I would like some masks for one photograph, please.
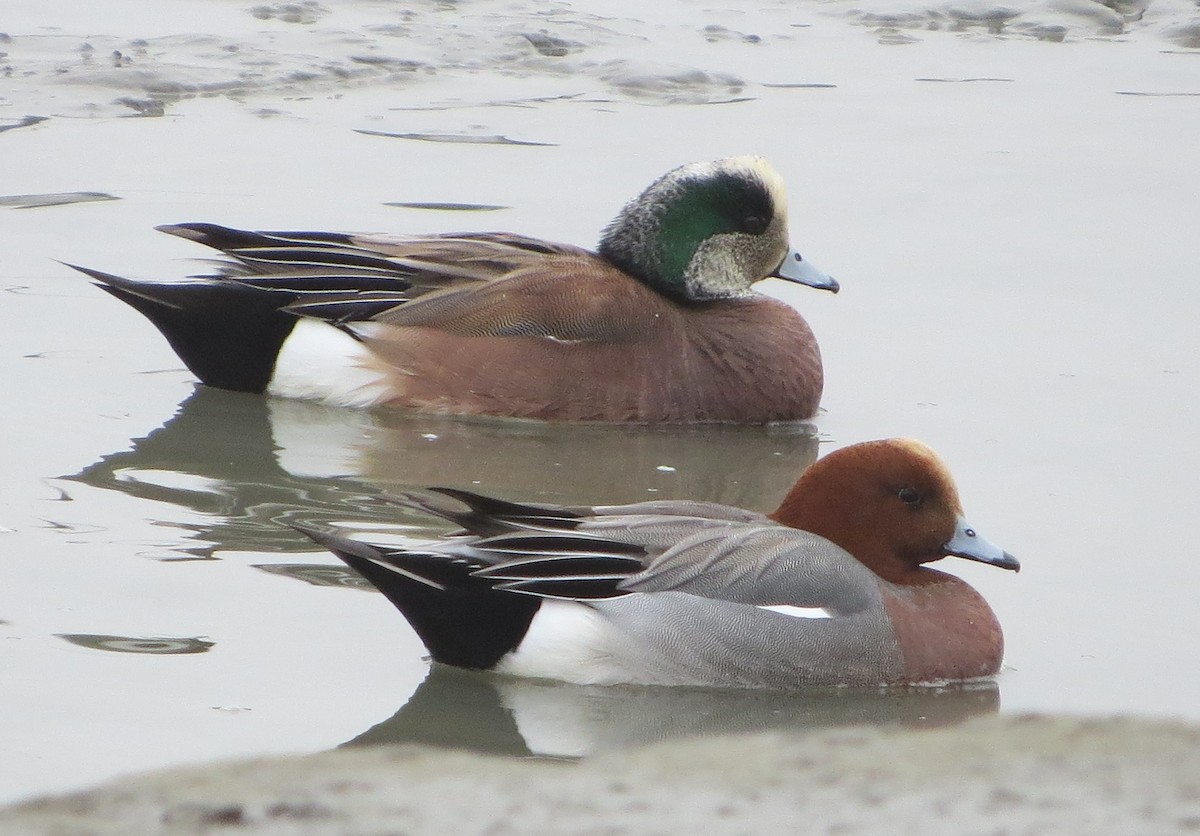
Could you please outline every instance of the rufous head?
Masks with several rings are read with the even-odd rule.
[[[963,517],[958,491],[945,464],[926,444],[910,439],[888,439],[861,443],[836,450],[814,463],[797,482],[771,517],[780,523],[819,534],[841,546],[886,580],[899,583],[922,583],[920,565],[954,555],[1017,571],[1020,563],[1013,557],[976,534]]]

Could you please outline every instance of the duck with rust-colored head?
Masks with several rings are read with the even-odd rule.
[[[356,406],[394,405],[427,413],[489,415],[564,421],[757,424],[810,418],[816,413],[823,388],[822,361],[812,330],[790,306],[755,292],[752,285],[771,276],[835,291],[838,284],[800,257],[788,244],[786,192],[778,174],[760,157],[740,157],[681,166],[660,178],[624,208],[605,231],[597,252],[508,233],[466,233],[410,237],[303,232],[253,232],[194,222],[159,229],[216,248],[228,257],[217,274],[175,282],[136,281],[78,267],[109,292],[148,316],[199,380],[214,387]]]
[[[447,488],[403,501],[463,527],[435,544],[400,548],[375,545],[308,528],[302,529],[382,591],[406,617],[437,663],[584,684],[635,684],[786,688],[837,685],[896,685],[965,680],[997,674],[1004,654],[1001,627],[984,598],[963,580],[927,565],[951,555],[1017,571],[1018,560],[978,535],[963,516],[956,488],[944,464],[926,445],[911,440],[895,439],[856,444],[830,453],[807,470],[771,516],[702,501],[659,501],[617,506],[566,507],[513,503]]]

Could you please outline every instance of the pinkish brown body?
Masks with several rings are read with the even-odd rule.
[[[493,414],[551,420],[658,423],[728,422],[758,424],[810,417],[816,412],[823,387],[822,361],[815,338],[805,320],[785,303],[760,295],[681,306],[666,303],[662,296],[617,270],[588,259],[559,256],[527,274],[508,278],[492,300],[473,297],[461,306],[440,305],[430,313],[418,301],[398,308],[384,323],[355,329],[371,352],[363,361],[385,378],[389,403],[428,412],[459,414]],[[555,338],[519,334],[532,323]]]

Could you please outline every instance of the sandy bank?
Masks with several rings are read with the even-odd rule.
[[[1200,728],[1167,722],[1125,719],[1108,721],[1039,717],[999,717],[933,731],[841,730],[806,735],[774,734],[679,741],[606,754],[578,763],[507,759],[410,745],[346,750],[151,773],[115,781],[90,791],[35,800],[0,810],[0,834],[93,834],[239,832],[262,834],[503,833],[746,832],[849,833],[1161,834],[1200,830]]]

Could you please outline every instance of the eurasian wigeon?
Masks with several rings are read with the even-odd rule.
[[[303,530],[375,585],[401,610],[437,663],[584,684],[641,684],[791,688],[814,685],[914,684],[993,676],[1001,666],[1004,645],[1000,625],[984,598],[961,579],[925,566],[950,554],[1017,571],[1018,560],[978,535],[963,517],[955,485],[940,458],[920,441],[893,439],[856,444],[826,455],[804,473],[771,516],[706,502],[660,501],[617,506],[565,507],[513,503],[456,490],[406,496],[405,503],[451,521],[464,529],[430,545],[404,547],[379,546],[307,528]]]
[[[820,351],[809,325],[790,306],[755,292],[752,285],[771,276],[834,291],[838,283],[802,259],[788,244],[786,193],[780,175],[760,157],[740,157],[680,166],[654,182],[607,226],[596,252],[507,233],[456,233],[414,237],[325,233],[243,231],[202,223],[161,226],[160,230],[211,246],[229,257],[217,273],[177,282],[136,281],[78,267],[107,291],[148,316],[199,380],[210,386],[363,407],[388,404],[439,414],[478,414],[567,421],[759,424],[809,418],[816,413],[824,385]]]

